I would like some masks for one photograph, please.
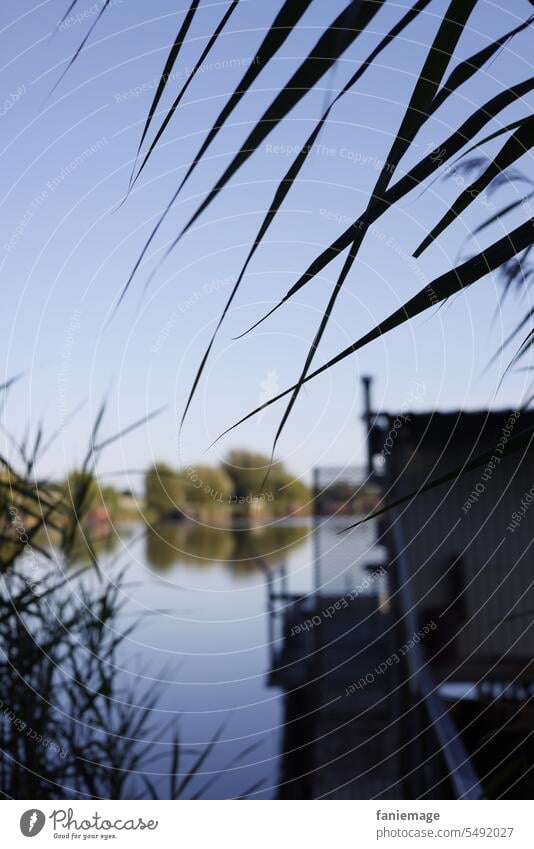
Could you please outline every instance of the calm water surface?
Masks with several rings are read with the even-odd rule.
[[[285,589],[298,596],[318,591],[338,596],[369,583],[363,566],[375,556],[373,527],[367,524],[360,530],[341,536],[337,533],[349,520],[327,520],[276,523],[265,528],[214,529],[192,524],[177,523],[161,527],[157,532],[133,525],[125,528],[117,549],[102,558],[103,569],[112,581],[120,567],[128,563],[126,620],[135,620],[138,626],[123,645],[121,662],[125,678],[137,680],[144,692],[157,690],[159,698],[153,717],[158,730],[154,734],[154,754],[150,778],[162,796],[167,793],[169,768],[167,723],[178,724],[181,742],[199,751],[220,735],[188,790],[192,796],[209,782],[204,798],[233,798],[253,790],[255,798],[276,798],[283,719],[283,693],[268,683],[274,645],[281,635],[270,631],[268,589]],[[185,752],[179,770],[186,773],[196,754]]]

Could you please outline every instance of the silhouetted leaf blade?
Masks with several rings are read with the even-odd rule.
[[[453,70],[434,99],[433,106],[433,111],[440,107],[448,96],[456,90],[473,76],[509,41],[515,36],[530,26],[534,20],[534,16],[530,16],[528,19],[517,26],[500,38],[494,41],[467,59],[459,63]]]
[[[419,0],[413,6],[379,43],[336,96],[324,112],[277,187],[272,201],[247,256],[205,351],[193,382],[182,417],[183,424],[217,335],[235,297],[250,263],[272,222],[297,178],[311,151],[323,126],[337,102],[350,90],[387,45],[407,27],[428,4],[431,0]],[[173,241],[167,253],[175,246]]]
[[[297,2],[293,0],[286,0],[275,18],[260,46],[257,57],[260,61],[255,61],[250,64],[237,87],[226,103],[208,134],[195,158],[153,229],[143,247],[123,288],[116,307],[120,304],[160,227],[176,200],[180,192],[211,143],[245,94],[253,84],[260,73],[268,64],[286,40],[310,4],[312,0],[301,0]]]
[[[224,730],[224,725],[219,728],[219,729],[206,747],[203,750],[197,759],[196,759],[191,768],[180,783],[176,790],[176,794],[175,798],[181,798],[192,780],[200,771],[203,764],[221,737]]]
[[[353,42],[357,36],[367,25],[377,12],[384,0],[353,0],[337,17],[321,36],[314,47],[283,89],[277,96],[264,113],[226,169],[219,181],[211,190],[182,230],[179,238],[186,233],[224,187],[272,131],[314,86]],[[355,17],[355,9],[359,10]]]
[[[136,160],[139,155],[149,129],[161,98],[166,87],[171,74],[198,7],[200,0],[192,0],[169,53],[166,60],[156,91],[154,95],[139,143]]]
[[[238,5],[239,0],[232,0],[226,11],[201,54],[198,61],[193,68],[172,104],[153,139],[133,181],[132,186],[134,185],[146,165],[159,141],[175,112],[196,75],[199,69],[212,49],[225,26]],[[142,141],[138,151],[138,157],[141,149]],[[143,137],[143,139],[146,135],[146,130]]]
[[[296,401],[327,326],[339,295],[366,236],[373,207],[382,202],[393,173],[421,127],[432,112],[432,103],[455,48],[477,0],[451,0],[429,50],[406,109],[398,131],[383,165],[372,193],[361,226],[354,236],[347,256],[323,314],[317,331],[308,352],[301,374],[279,423],[273,443],[273,456],[279,438]]]
[[[534,77],[530,77],[520,83],[510,87],[493,97],[477,110],[452,134],[419,162],[386,191],[381,202],[376,202],[372,210],[371,223],[375,222],[381,215],[445,164],[492,119],[496,117],[500,112],[534,89]],[[366,224],[366,217],[362,214],[327,248],[317,256],[279,302],[261,318],[244,332],[248,333],[269,317],[304,286],[320,273],[344,250],[350,245],[356,234]]]
[[[309,374],[302,382],[307,383],[371,342],[474,283],[494,270],[534,242],[534,219],[530,219],[483,251],[438,277],[392,314],[369,332]],[[250,412],[222,433],[216,441],[258,413],[294,391],[297,383],[267,401]]]
[[[77,49],[69,61],[66,67],[52,88],[50,94],[57,88],[63,79],[77,59],[85,46],[95,28],[109,5],[110,0],[105,0],[102,6],[98,11],[96,17],[85,36],[82,40]],[[70,8],[72,9],[74,4],[72,4]],[[70,10],[65,15],[66,18]]]
[[[62,25],[66,20],[75,6],[77,4],[78,0],[72,0],[66,11],[59,22],[59,25]]]
[[[491,183],[494,179],[530,150],[534,144],[534,117],[531,116],[521,124],[479,177],[464,189],[449,209],[414,252],[414,257],[418,258],[426,248],[432,244],[450,224],[452,224]]]
[[[514,201],[498,210],[495,214],[491,216],[479,225],[473,230],[473,235],[476,235],[494,223],[502,219],[505,215],[527,203],[534,196],[534,192],[531,192],[518,200]]]

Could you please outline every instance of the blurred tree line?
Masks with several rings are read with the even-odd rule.
[[[260,513],[283,515],[305,511],[310,499],[310,493],[307,486],[287,471],[282,463],[278,462],[271,465],[269,458],[261,454],[241,449],[231,451],[221,465],[216,467],[202,465],[176,469],[165,463],[155,463],[145,476],[145,506],[149,512],[159,517],[176,517],[189,512],[214,512],[229,508],[241,515]]]
[[[117,520],[139,519],[146,510],[150,519],[177,518],[187,515],[206,515],[231,510],[235,515],[246,516],[257,514],[287,516],[296,513],[303,515],[309,512],[310,490],[301,480],[295,478],[281,462],[271,463],[265,455],[242,449],[231,451],[219,466],[198,465],[177,469],[164,462],[157,462],[147,470],[144,479],[144,497],[137,498],[128,490],[120,490],[111,485],[104,485],[91,470],[72,470],[63,482],[51,484],[50,490],[59,507],[50,515],[59,528],[63,526],[67,516],[81,527],[102,527]],[[37,518],[23,494],[12,494],[12,498],[31,528]]]

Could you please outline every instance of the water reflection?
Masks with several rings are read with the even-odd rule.
[[[258,527],[234,526],[226,528],[215,528],[191,522],[168,522],[147,529],[145,554],[147,562],[157,571],[164,571],[179,562],[192,564],[198,567],[208,567],[221,562],[231,567],[234,573],[248,574],[262,569],[265,564],[270,565],[280,561],[288,550],[304,541],[309,531],[307,527],[276,524]]]
[[[217,529],[191,521],[169,522],[150,528],[141,523],[126,523],[98,541],[102,573],[115,584],[117,569],[128,563],[127,584],[121,596],[121,620],[114,630],[125,633],[112,682],[120,690],[134,683],[141,693],[157,694],[157,704],[150,713],[152,746],[149,779],[159,797],[169,798],[169,747],[173,747],[171,726],[179,720],[180,748],[185,752],[181,770],[187,772],[198,753],[210,750],[204,767],[188,786],[186,796],[200,795],[204,798],[237,798],[253,787],[255,799],[288,795],[284,782],[290,782],[292,765],[289,753],[297,744],[285,731],[296,727],[291,718],[296,707],[279,667],[295,668],[295,663],[278,663],[287,632],[284,622],[289,600],[326,606],[323,594],[337,598],[357,588],[358,599],[379,586],[366,571],[375,537],[370,524],[350,536],[339,533],[350,519],[279,521],[261,526],[238,524]],[[135,794],[147,793],[141,776],[133,779]],[[310,611],[299,609],[297,623],[307,618]],[[100,580],[89,569],[88,579]],[[308,714],[305,706],[296,715]],[[297,640],[290,640],[289,647],[297,646]]]

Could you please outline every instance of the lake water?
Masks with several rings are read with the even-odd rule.
[[[154,711],[154,757],[150,767],[150,780],[164,798],[169,784],[168,730],[162,730],[169,722],[179,729],[180,742],[185,746],[179,772],[186,772],[195,758],[218,735],[218,740],[203,763],[200,772],[189,784],[187,796],[201,793],[204,798],[234,798],[252,791],[254,798],[277,798],[285,694],[268,683],[273,654],[281,638],[269,612],[269,591],[283,590],[293,596],[316,594],[339,597],[357,588],[358,592],[380,592],[380,580],[371,583],[365,566],[382,558],[382,553],[374,544],[375,527],[370,523],[347,534],[338,534],[353,518],[274,523],[264,527],[216,529],[185,522],[149,530],[133,525],[123,528],[116,550],[101,556],[101,568],[112,581],[127,563],[125,624],[135,620],[137,626],[121,648],[121,675],[145,692],[159,692],[158,706]],[[198,752],[187,752],[188,745]]]

